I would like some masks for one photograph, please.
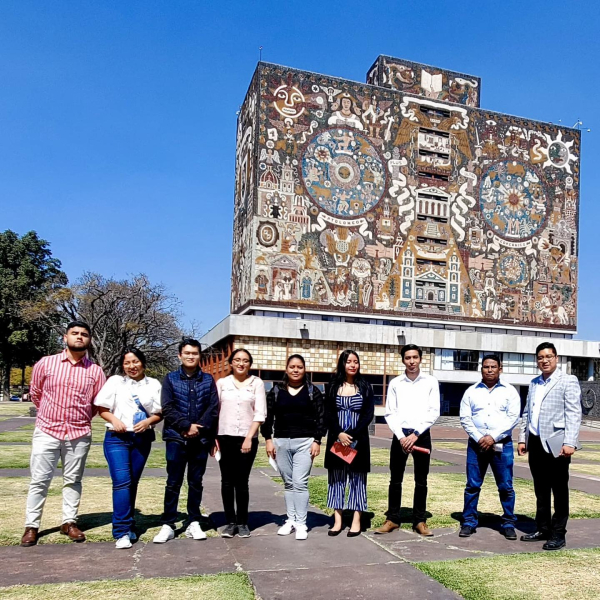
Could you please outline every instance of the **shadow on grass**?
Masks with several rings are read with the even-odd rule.
[[[498,514],[486,512],[478,512],[478,528],[486,528],[498,531],[502,530],[502,517]],[[535,519],[534,519],[526,515],[515,513],[516,521],[516,529],[525,533],[531,533],[537,530]],[[451,517],[461,524],[463,519],[462,518],[462,512],[451,512]]]

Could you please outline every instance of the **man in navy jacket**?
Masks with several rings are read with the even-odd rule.
[[[180,369],[168,374],[163,382],[161,401],[164,420],[163,437],[166,443],[167,476],[161,529],[154,539],[154,543],[164,543],[173,538],[178,512],[178,501],[186,467],[188,471],[187,527],[185,536],[197,540],[207,538],[200,526],[200,509],[203,487],[202,482],[209,453],[214,442],[218,416],[219,402],[217,390],[213,377],[200,369],[200,343],[193,339],[184,339],[179,345]]]

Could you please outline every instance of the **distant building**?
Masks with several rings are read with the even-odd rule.
[[[287,355],[294,351],[303,352],[316,382],[326,381],[341,350],[349,345],[357,350],[382,405],[389,379],[403,370],[398,354],[401,343],[417,343],[425,349],[424,368],[440,378],[445,412],[455,412],[465,387],[476,380],[482,352],[493,350],[504,354],[506,378],[524,390],[537,371],[533,353],[541,339],[552,338],[563,357],[563,367],[586,379],[592,376],[599,355],[598,344],[571,340],[576,331],[580,138],[579,130],[495,113],[480,108],[480,78],[380,55],[369,71],[366,84],[259,62],[238,119],[231,315],[202,338],[209,347],[204,366],[218,376],[225,372],[224,356],[234,347],[246,346],[256,353],[256,367],[267,382],[280,379]]]

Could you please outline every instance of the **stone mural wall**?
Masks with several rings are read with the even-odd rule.
[[[239,117],[236,165],[236,186],[232,296],[233,313],[251,306],[272,306],[422,318],[434,320],[504,324],[572,330],[576,327],[578,193],[579,177],[579,131],[500,114],[385,87],[363,84],[260,62]]]
[[[472,107],[480,107],[481,78],[470,75],[446,70],[401,59],[380,55],[367,74],[367,83],[374,85],[391,88],[407,93],[421,95],[436,100],[443,100],[461,104]]]

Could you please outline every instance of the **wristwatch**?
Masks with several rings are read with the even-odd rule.
[[[416,430],[415,431],[414,429],[413,434],[418,437],[420,436],[420,433]]]
[[[319,445],[321,445],[321,440],[318,440],[314,439],[313,441]]]

